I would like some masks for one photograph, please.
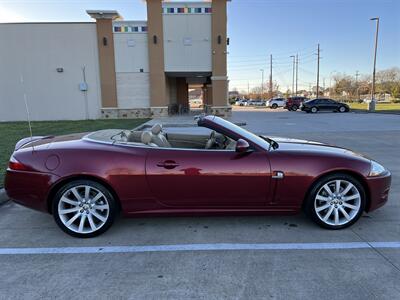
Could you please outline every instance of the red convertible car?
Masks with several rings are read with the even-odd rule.
[[[302,208],[320,226],[330,229],[340,229],[352,225],[364,211],[373,211],[387,202],[391,179],[391,173],[378,163],[350,150],[309,141],[258,136],[236,125],[216,116],[200,116],[198,120],[198,126],[163,128],[161,124],[139,130],[104,130],[95,132],[69,135],[26,138],[18,142],[10,159],[5,181],[5,188],[9,197],[18,203],[31,208],[52,214],[56,222],[63,231],[75,237],[93,237],[105,232],[111,225],[119,212],[126,216],[183,215],[280,214],[298,213]]]

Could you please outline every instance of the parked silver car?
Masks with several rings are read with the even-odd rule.
[[[284,98],[274,98],[267,101],[266,106],[270,108],[275,109],[279,107],[285,107],[286,103],[286,99]]]

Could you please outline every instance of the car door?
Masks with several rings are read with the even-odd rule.
[[[326,99],[328,103],[328,105],[327,105],[329,110],[332,111],[334,111],[338,109],[338,103],[335,101],[331,99]]]
[[[330,106],[328,101],[326,100],[328,99],[319,99],[318,101],[318,105],[317,105],[319,110],[321,111],[325,111],[330,109]]]
[[[206,208],[213,207],[227,208],[264,206],[269,203],[270,195],[270,186],[271,174],[267,151],[256,151],[242,154],[229,150],[178,149],[164,148],[150,148],[146,161],[146,176],[150,189],[157,201],[166,206],[181,208],[188,207]]]

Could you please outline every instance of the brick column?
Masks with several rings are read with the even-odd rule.
[[[102,108],[118,108],[117,98],[116,83],[115,62],[114,45],[112,25],[113,20],[119,17],[119,14],[115,11],[92,11],[86,11],[92,18],[96,19],[97,38],[99,62],[101,92],[101,100]]]
[[[162,0],[147,0],[148,47],[149,55],[150,94],[150,99],[151,111],[153,116],[164,116],[168,115],[168,104],[169,97],[167,97],[166,79],[164,67],[164,49],[163,45],[164,41],[163,33]]]
[[[212,75],[211,79],[212,83],[212,105],[210,111],[210,113],[216,114],[224,116],[229,116],[231,113],[231,108],[228,104],[228,88],[227,65],[227,0],[212,0]]]

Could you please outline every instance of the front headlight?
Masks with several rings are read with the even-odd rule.
[[[375,161],[372,161],[371,159],[371,169],[369,175],[370,176],[378,176],[382,174],[386,171],[385,167],[384,167]]]

